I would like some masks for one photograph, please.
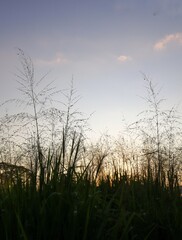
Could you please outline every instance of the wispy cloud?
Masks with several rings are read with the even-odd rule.
[[[161,50],[165,49],[168,44],[172,42],[175,42],[179,44],[182,44],[182,33],[174,33],[176,34],[171,34],[166,36],[162,39],[156,42],[154,46],[154,49],[157,50]]]
[[[51,59],[39,59],[35,60],[35,64],[41,66],[46,66],[50,67],[48,66],[53,67],[59,65],[67,64],[69,61],[63,54],[59,53],[57,53],[55,57]]]
[[[132,60],[133,59],[129,56],[124,55],[120,55],[117,59],[118,61],[122,63]]]

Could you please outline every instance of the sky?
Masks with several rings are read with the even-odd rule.
[[[0,0],[0,102],[18,96],[16,73],[19,62],[17,55],[17,48],[21,48],[33,61],[37,78],[49,72],[47,79],[51,81],[55,80],[55,86],[59,89],[64,89],[70,86],[72,79],[81,99],[78,105],[79,109],[87,115],[93,114],[89,121],[92,131],[92,138],[107,131],[110,135],[117,135],[121,129],[123,117],[128,122],[136,121],[136,116],[147,106],[142,97],[147,96],[143,77],[145,73],[161,90],[161,97],[166,99],[165,107],[170,108],[177,104],[180,112],[182,108],[182,0],[50,0]]]

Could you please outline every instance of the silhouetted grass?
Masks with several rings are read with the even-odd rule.
[[[128,146],[123,137],[110,148],[109,142],[99,142],[98,146],[85,146],[83,135],[87,121],[81,117],[79,111],[74,109],[74,105],[79,101],[72,84],[68,94],[62,93],[66,98],[65,110],[60,110],[52,107],[52,96],[61,91],[55,91],[49,84],[41,89],[38,88],[44,77],[37,81],[34,77],[34,71],[33,62],[19,48],[19,55],[22,68],[17,76],[24,99],[17,99],[16,103],[25,103],[26,108],[31,106],[33,115],[26,113],[20,113],[2,118],[0,124],[1,135],[0,192],[0,239],[8,240],[104,240],[133,239],[137,240],[158,239],[181,239],[182,233],[182,200],[180,194],[179,184],[181,167],[181,132],[175,110],[167,112],[160,109],[160,100],[151,81],[145,78],[147,85],[149,109],[144,117],[130,126],[127,130],[133,137],[136,130],[140,145],[138,150],[135,144]],[[29,167],[17,166],[17,163],[24,164]],[[46,107],[47,102],[51,102],[51,107]],[[27,133],[21,135],[21,130]],[[19,143],[17,139],[23,139]]]
[[[64,170],[62,168],[63,155],[58,156],[53,160],[49,152],[47,159],[47,173],[41,178],[44,183],[40,190],[39,183],[35,187],[33,178],[28,181],[23,182],[21,178],[17,176],[17,180],[6,185],[1,184],[0,193],[0,239],[50,239],[84,239],[143,239],[180,239],[182,232],[182,203],[177,185],[171,189],[165,185],[161,186],[151,178],[136,175],[130,176],[126,173],[115,172],[111,175],[105,175],[103,171],[99,178],[91,178],[91,169],[87,164],[82,171],[76,171],[76,162],[79,149],[79,139],[78,139],[74,149],[71,148],[71,153],[73,158]],[[100,167],[99,162],[95,174]]]

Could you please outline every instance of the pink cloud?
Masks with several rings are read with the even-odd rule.
[[[120,55],[117,59],[118,61],[123,63],[124,62],[130,61],[131,59],[131,57],[129,56],[124,55]]]
[[[51,67],[59,65],[67,64],[69,61],[63,54],[57,53],[55,57],[54,58],[49,60],[43,59],[39,59],[35,60],[35,64],[39,65],[40,66],[49,66]]]
[[[155,43],[154,48],[156,50],[160,50],[165,49],[168,44],[172,42],[177,42],[178,44],[182,44],[182,33],[174,33],[176,34],[171,34],[166,36],[162,39]]]

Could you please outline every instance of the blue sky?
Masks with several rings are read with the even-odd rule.
[[[20,93],[16,90],[17,85],[15,75],[17,66],[19,66],[16,47],[23,49],[32,59],[35,65],[35,69],[38,77],[51,70],[47,78],[51,81],[55,79],[55,84],[58,89],[67,88],[73,76],[74,84],[82,98],[79,104],[80,110],[87,114],[95,112],[90,121],[91,127],[97,135],[106,130],[115,135],[121,130],[123,114],[128,122],[134,121],[137,114],[146,106],[140,96],[146,96],[142,72],[148,76],[162,88],[161,97],[167,98],[166,107],[170,107],[179,103],[179,110],[182,110],[182,0],[54,0],[33,0],[29,1],[23,0],[1,0],[0,11],[0,72],[1,76],[0,101],[13,97]]]

